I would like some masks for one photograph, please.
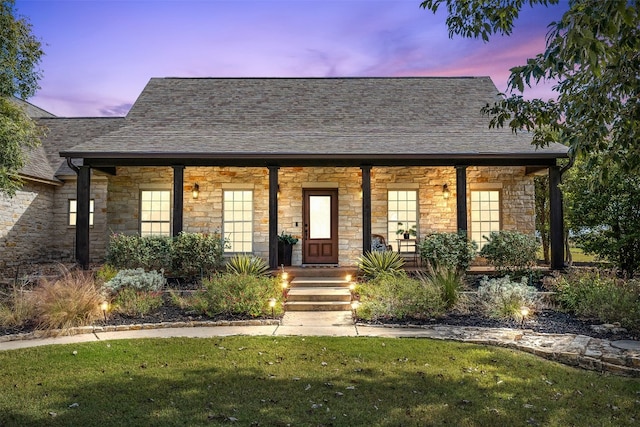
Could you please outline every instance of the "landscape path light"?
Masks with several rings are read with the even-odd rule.
[[[525,321],[527,317],[530,313],[530,311],[529,307],[525,306],[523,306],[520,308],[521,320],[521,327],[524,328]]]
[[[274,311],[276,303],[276,298],[270,298],[269,301],[269,305],[271,308],[272,318],[275,318],[275,314]]]
[[[357,300],[355,300],[351,302],[352,314],[353,314],[354,324],[357,320],[357,309],[359,308],[360,302]]]
[[[102,309],[105,325],[107,322],[107,316],[106,314],[109,307],[109,305],[107,301],[103,301],[100,305],[101,311]]]

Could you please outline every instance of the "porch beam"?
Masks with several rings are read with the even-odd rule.
[[[362,216],[363,248],[363,254],[371,251],[371,177],[371,165],[362,165],[360,166],[362,173],[362,182],[361,186],[362,192]]]
[[[77,184],[77,212],[75,232],[76,232],[76,242],[75,255],[77,263],[85,270],[89,269],[90,251],[90,225],[89,221],[90,213],[90,182],[91,168],[87,166],[79,166],[77,171],[78,175]]]
[[[456,166],[456,201],[457,223],[457,230],[466,232],[468,230],[467,217],[467,191],[466,172],[467,166]]]
[[[550,235],[551,269],[556,270],[564,269],[564,229],[563,216],[562,195],[559,186],[561,182],[561,174],[559,166],[554,166],[549,168],[549,173],[550,227]]]
[[[278,269],[278,184],[278,174],[279,166],[268,166],[269,174],[269,236],[269,265],[271,269]]]
[[[183,198],[184,176],[184,165],[173,165],[173,218],[171,235],[175,237],[179,235],[183,230]]]

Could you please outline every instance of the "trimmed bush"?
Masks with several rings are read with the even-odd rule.
[[[539,301],[536,289],[527,285],[527,278],[523,277],[520,282],[514,282],[507,276],[490,279],[486,277],[482,279],[478,291],[478,299],[483,309],[490,317],[499,318],[510,318],[516,320],[522,320],[521,307],[526,306],[532,313],[539,305]]]
[[[404,274],[403,265],[404,267],[404,260],[396,251],[374,251],[366,253],[358,259],[358,268],[366,278],[373,279],[382,274],[393,275],[397,275]]]
[[[137,291],[159,291],[165,286],[166,280],[161,272],[154,271],[146,272],[141,268],[133,269],[121,270],[109,281],[104,284],[105,289],[106,289],[113,294],[119,293],[122,289],[131,289]]]
[[[604,323],[613,323],[618,322],[626,328],[640,332],[640,280],[625,280],[618,278],[613,274],[608,274],[597,271],[575,271],[568,275],[560,277],[552,289],[556,291],[556,302],[560,304],[561,308],[578,316],[594,319]]]
[[[469,240],[467,236],[463,231],[456,233],[432,233],[425,237],[419,244],[419,249],[421,258],[425,264],[430,264],[437,268],[437,266],[453,266],[461,271],[466,271],[474,258],[477,250],[477,244]]]
[[[141,268],[147,270],[162,270],[174,276],[189,278],[205,275],[219,270],[223,263],[224,241],[218,233],[209,234],[191,233],[182,232],[177,238],[156,236],[144,237],[120,234],[113,234],[110,240],[106,259],[107,263],[118,269],[132,269]]]
[[[492,232],[488,238],[484,236],[488,242],[483,247],[479,255],[487,259],[488,262],[495,267],[497,271],[506,272],[522,272],[536,265],[537,255],[539,245],[534,236],[529,235],[514,231],[504,231]]]
[[[207,302],[202,312],[211,318],[220,315],[230,315],[255,317],[271,315],[271,307],[269,307],[269,298],[275,298],[277,303],[274,309],[274,314],[281,314],[283,310],[282,299],[282,291],[279,283],[276,278],[263,276],[243,275],[226,273],[214,276],[203,281],[205,290],[198,292],[196,299]]]
[[[440,290],[430,282],[409,278],[405,273],[392,275],[383,273],[378,275],[375,279],[362,284],[359,288],[361,303],[357,313],[359,318],[374,321],[389,319],[403,319],[408,318],[427,319],[441,315],[444,310],[444,303],[442,299]]]
[[[223,255],[225,243],[219,233],[207,234],[182,232],[174,241],[174,256],[172,265],[174,275],[182,277],[206,276],[219,270],[223,264]]]

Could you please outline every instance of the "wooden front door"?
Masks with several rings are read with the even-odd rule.
[[[303,206],[304,229],[303,242],[303,264],[338,264],[338,189],[304,189],[303,194],[304,201]]]

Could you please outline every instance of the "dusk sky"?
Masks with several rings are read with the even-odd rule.
[[[59,1],[55,0],[16,0],[18,14],[27,17],[33,26],[33,33],[43,42],[45,53],[41,66],[44,73],[39,93],[28,101],[59,116],[124,116],[151,77],[295,77],[490,76],[500,91],[504,91],[510,68],[543,51],[547,26],[551,21],[559,19],[568,7],[567,1],[561,0],[559,6],[530,8],[526,5],[511,37],[494,37],[489,43],[457,37],[449,40],[444,6],[437,14],[419,8],[420,0],[204,0],[200,1],[148,0],[144,1],[112,0]],[[546,99],[553,94],[548,86],[524,92],[527,97],[540,96]]]

